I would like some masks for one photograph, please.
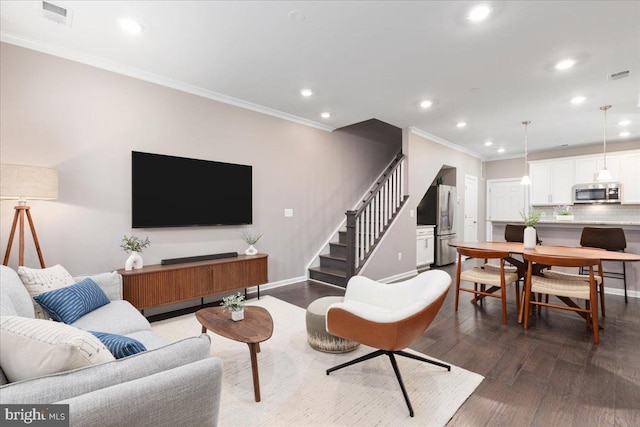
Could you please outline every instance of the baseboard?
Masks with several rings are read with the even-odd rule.
[[[274,282],[269,282],[260,286],[260,290],[272,289],[300,282],[304,282],[308,280],[306,276],[301,276]],[[257,292],[257,286],[247,288],[247,292]]]
[[[624,298],[624,289],[612,288],[607,288],[605,282],[605,294],[615,295],[618,296],[623,296]],[[640,298],[640,291],[627,290],[627,293],[628,297],[633,298]]]
[[[383,283],[389,283],[401,280],[410,278],[415,276],[418,275],[418,271],[415,269],[409,271],[401,273],[391,276],[385,278],[379,279],[376,281]]]

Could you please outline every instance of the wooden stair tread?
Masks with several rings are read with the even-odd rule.
[[[339,270],[325,267],[313,267],[309,269],[312,271],[342,278],[346,278],[346,272],[344,271]]]

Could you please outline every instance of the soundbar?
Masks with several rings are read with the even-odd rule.
[[[237,257],[239,253],[235,252],[227,252],[229,253],[224,253],[205,255],[186,257],[169,259],[165,259],[161,260],[161,265],[169,265],[185,263],[212,260],[217,259]]]

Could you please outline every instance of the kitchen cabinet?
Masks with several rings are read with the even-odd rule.
[[[435,249],[434,226],[420,226],[417,230],[417,266],[426,266],[434,263],[435,259]]]
[[[601,154],[595,156],[576,158],[574,167],[575,171],[575,184],[579,184],[592,183],[597,181],[597,176],[604,166],[604,156]],[[611,155],[607,154],[607,168],[610,172],[612,176],[612,181],[621,181],[621,163],[624,156],[618,155]]]
[[[531,180],[530,193],[530,205],[547,205],[572,204],[572,187],[575,183],[574,168],[574,159],[557,159],[530,163],[530,176]]]
[[[640,204],[640,152],[635,152],[630,154],[623,156],[620,162],[621,163],[620,174],[620,180],[623,185],[622,189],[623,197],[623,203],[635,203]],[[608,159],[607,162],[609,164]]]

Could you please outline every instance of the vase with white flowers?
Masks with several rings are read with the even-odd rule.
[[[250,246],[245,252],[246,255],[256,255],[258,252],[254,246],[264,234],[259,232],[250,230],[244,230],[242,233],[242,239]]]
[[[539,221],[543,214],[543,212],[532,207],[530,207],[527,213],[520,212],[523,219],[524,223],[526,227],[524,231],[523,241],[525,249],[531,249],[535,248],[537,241],[537,235],[536,231],[535,226]]]
[[[150,244],[149,238],[147,237],[143,240],[135,236],[127,236],[125,235],[121,241],[120,247],[126,252],[131,254],[125,262],[125,270],[129,271],[133,269],[139,269],[143,267],[143,260],[140,254],[144,248],[148,247]]]
[[[224,297],[220,305],[224,306],[223,312],[230,311],[232,320],[239,321],[244,319],[244,313],[245,297],[239,292]]]

